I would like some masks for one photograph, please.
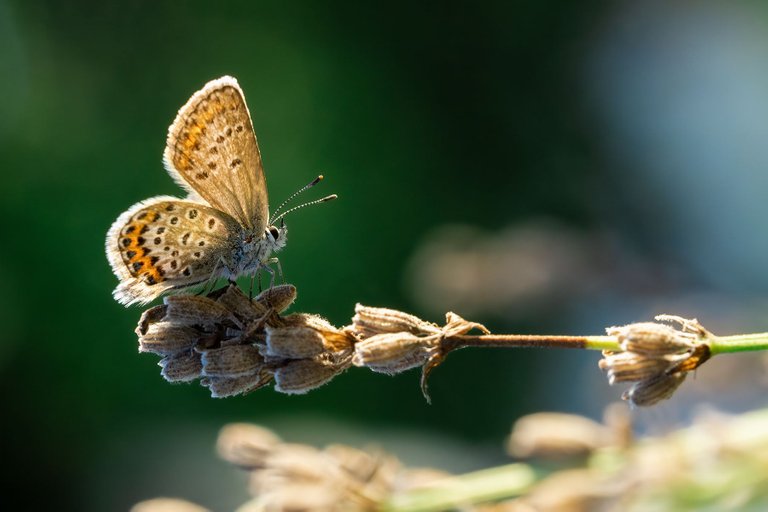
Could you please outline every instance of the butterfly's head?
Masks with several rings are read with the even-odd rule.
[[[285,246],[287,239],[287,228],[281,218],[280,226],[271,225],[266,228],[264,235],[264,239],[269,245],[271,249],[270,253],[281,249]]]

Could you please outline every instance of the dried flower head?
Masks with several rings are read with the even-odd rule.
[[[633,382],[632,387],[623,394],[622,398],[637,406],[648,406],[670,397],[685,379],[687,373],[697,368],[710,357],[709,341],[715,337],[696,321],[668,315],[659,315],[655,320],[680,324],[679,330],[662,323],[646,322],[608,328],[606,333],[617,338],[622,351],[603,351],[603,357],[599,363],[600,368],[606,371],[610,384],[621,382]]]
[[[233,284],[204,296],[179,295],[166,297],[163,304],[149,309],[142,316],[136,331],[139,338],[139,351],[154,353],[164,357],[160,362],[162,376],[171,382],[188,382],[197,379],[210,390],[212,397],[226,397],[249,392],[276,381],[276,390],[288,393],[301,393],[325,383],[349,367],[356,338],[350,333],[337,329],[319,316],[302,314],[279,315],[295,301],[296,289],[291,285],[275,286],[250,300]]]
[[[446,314],[446,325],[442,328],[411,315],[391,309],[369,307],[357,304],[353,324],[347,328],[363,340],[355,344],[355,353],[352,361],[355,366],[365,366],[374,371],[393,375],[418,366],[422,367],[421,387],[425,398],[430,401],[427,389],[427,379],[431,371],[441,363],[449,352],[459,347],[452,339],[476,329],[484,333],[490,333],[484,326],[478,323],[470,322],[451,312]]]

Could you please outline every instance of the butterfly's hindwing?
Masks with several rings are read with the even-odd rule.
[[[113,294],[120,303],[148,302],[167,290],[187,288],[206,281],[216,273],[224,272],[220,261],[232,252],[241,228],[236,221],[224,213],[205,205],[169,197],[157,197],[136,204],[118,218],[108,233],[107,242],[107,251],[112,269],[121,281]]]

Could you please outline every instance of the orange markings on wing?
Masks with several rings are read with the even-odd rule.
[[[164,271],[155,265],[158,259],[156,256],[150,254],[151,250],[143,246],[147,240],[142,235],[146,233],[148,227],[148,223],[135,221],[126,226],[124,232],[120,238],[118,243],[123,260],[130,274],[135,277],[143,279],[148,284],[152,285],[164,281]],[[159,212],[147,211],[145,217],[150,223],[156,221],[160,216]],[[123,241],[128,240],[127,244]]]
[[[173,163],[179,170],[187,171],[192,168],[191,150],[200,150],[200,138],[205,135],[209,125],[213,122],[216,117],[226,112],[226,109],[235,110],[239,107],[236,101],[224,102],[219,93],[231,94],[235,89],[226,88],[220,91],[214,91],[197,106],[197,110],[191,113],[186,122],[186,126],[179,139],[180,144],[177,148]]]

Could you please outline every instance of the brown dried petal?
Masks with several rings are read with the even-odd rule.
[[[650,322],[642,322],[619,327],[613,327],[606,329],[608,334],[617,337],[623,350],[632,352],[650,357],[658,357],[668,354],[678,354],[690,350],[693,346],[693,342],[689,335],[684,334],[667,325]]]
[[[226,425],[220,432],[217,441],[217,451],[220,457],[238,466],[249,468],[263,467],[267,456],[282,440],[269,430],[251,424],[241,423]]]
[[[298,359],[289,362],[276,370],[274,374],[275,382],[275,390],[281,392],[288,394],[303,394],[309,391],[325,384],[346,368],[324,362],[310,359]]]
[[[229,320],[239,327],[243,326],[225,306],[207,297],[192,295],[176,295],[166,297],[164,301],[167,307],[166,317],[166,321],[189,325],[202,324],[209,324],[220,323],[226,320]]]
[[[364,338],[379,334],[387,333],[404,332],[415,334],[437,334],[439,331],[438,327],[419,318],[399,311],[385,308],[377,308],[365,306],[361,304],[357,304],[355,308],[355,315],[352,320],[355,331]]]
[[[266,327],[266,355],[281,358],[296,359],[311,358],[321,353],[325,350],[324,343],[324,338],[321,332],[308,327]]]
[[[230,345],[215,349],[211,349],[203,351],[202,356],[203,375],[214,377],[238,377],[254,373],[260,369],[264,362],[264,359],[259,352],[257,347],[250,345]]]
[[[285,284],[283,285],[279,285],[266,290],[257,296],[254,300],[267,308],[271,308],[275,310],[275,312],[280,313],[287,309],[295,300],[297,293],[296,287],[289,284]]]
[[[148,352],[163,355],[173,354],[186,349],[191,349],[196,343],[200,335],[199,331],[194,328],[186,326],[177,326],[165,322],[148,324],[145,334],[141,335],[139,341],[139,352]]]
[[[662,400],[670,398],[685,379],[687,373],[676,373],[671,375],[661,374],[655,378],[649,379],[639,382],[634,385],[622,395],[622,399],[627,400],[635,406],[648,406],[653,405]]]
[[[433,337],[419,337],[403,332],[383,334],[376,335],[359,342],[355,346],[355,352],[352,363],[356,366],[364,366],[374,371],[389,374],[395,374],[416,367],[424,365],[432,354],[431,350],[437,338]]]
[[[253,391],[267,384],[271,381],[271,375],[267,372],[259,372],[252,374],[234,378],[220,377],[207,377],[201,380],[201,385],[208,387],[213,398],[223,398]]]
[[[200,377],[202,368],[201,358],[199,353],[190,350],[167,356],[158,363],[162,367],[161,374],[168,382],[187,382]]]

